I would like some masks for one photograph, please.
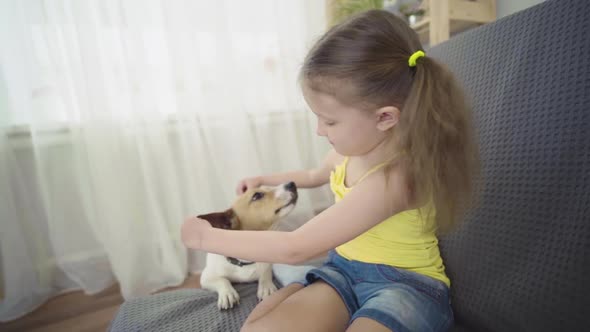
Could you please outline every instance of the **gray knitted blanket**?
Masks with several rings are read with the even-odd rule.
[[[245,284],[235,284],[234,286],[240,295],[240,304],[229,310],[218,310],[217,305],[217,293],[199,289],[184,289],[164,292],[127,301],[122,305],[111,325],[109,331],[113,332],[130,331],[150,331],[173,332],[189,331],[210,332],[225,332],[238,331],[249,314],[258,302],[256,294],[257,290],[257,282]]]
[[[211,332],[225,332],[238,331],[250,313],[258,303],[257,294],[257,282],[243,284],[232,284],[240,296],[240,304],[229,310],[218,310],[217,305],[217,293],[201,289],[184,289],[164,292],[127,301],[123,303],[109,329],[111,332],[134,331],[152,331],[167,332],[188,331]],[[275,278],[275,283],[278,287],[303,279],[306,273],[315,266],[320,266],[324,258],[318,258],[307,263],[311,265],[295,266],[280,264],[273,264],[273,274]]]

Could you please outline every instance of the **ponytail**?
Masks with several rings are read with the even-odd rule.
[[[411,68],[414,72],[413,82],[402,109],[400,121],[395,130],[396,139],[399,149],[407,153],[407,172],[413,186],[413,191],[418,202],[432,202],[431,209],[427,213],[435,212],[438,230],[444,232],[451,230],[460,220],[467,207],[472,203],[473,179],[478,168],[478,153],[471,123],[471,113],[461,89],[453,76],[448,69],[430,57],[422,57],[417,62],[416,66]]]

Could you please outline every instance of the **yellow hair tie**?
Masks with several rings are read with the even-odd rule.
[[[409,67],[414,67],[416,66],[416,62],[420,57],[424,57],[425,55],[426,54],[422,51],[420,50],[415,52],[410,56],[410,57],[408,61]]]

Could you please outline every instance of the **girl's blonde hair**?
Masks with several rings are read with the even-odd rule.
[[[417,34],[400,18],[389,12],[381,10],[371,10],[356,15],[332,28],[318,40],[307,56],[300,74],[301,82],[313,90],[330,94],[345,103],[369,110],[387,106],[396,106],[401,112],[399,123],[393,128],[391,139],[396,144],[391,158],[398,151],[404,151],[404,168],[416,202],[432,201],[435,212],[439,232],[450,230],[461,218],[462,214],[472,201],[474,177],[478,171],[478,149],[473,135],[471,113],[461,88],[449,70],[429,56],[418,58],[416,66],[410,68],[408,61],[411,55],[422,48]],[[394,159],[387,167],[392,168],[400,159]]]

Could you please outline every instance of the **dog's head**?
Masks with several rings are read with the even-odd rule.
[[[202,215],[197,216],[208,221],[213,227],[225,229],[246,230],[268,230],[281,218],[290,213],[294,207],[298,198],[297,189],[295,183],[291,182],[274,187],[267,187],[253,188],[248,190],[237,198],[231,208],[223,212],[219,212]]]

